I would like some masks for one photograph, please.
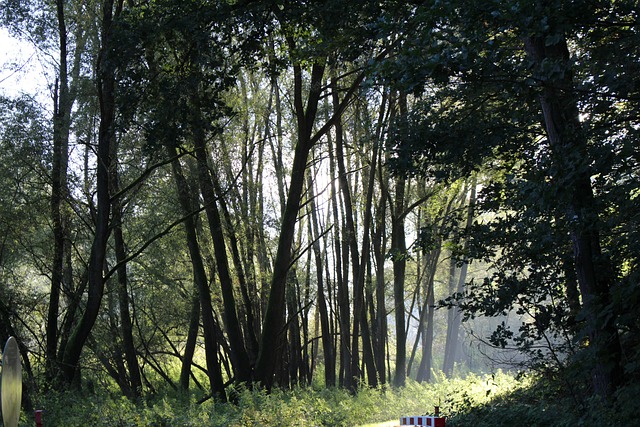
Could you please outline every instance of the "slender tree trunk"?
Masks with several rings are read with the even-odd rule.
[[[187,237],[187,243],[193,268],[194,276],[200,302],[205,346],[205,353],[209,382],[212,394],[221,401],[226,401],[226,395],[224,391],[224,383],[218,357],[218,345],[219,345],[209,287],[201,252],[198,242],[195,221],[193,215],[194,209],[192,203],[192,193],[184,176],[180,162],[177,158],[177,152],[176,148],[170,148],[170,156],[175,157],[172,163],[173,173],[177,188],[179,201],[183,212],[186,216],[184,223]]]
[[[222,318],[229,341],[231,352],[231,358],[236,382],[247,383],[251,381],[251,368],[248,354],[245,347],[240,323],[238,319],[231,275],[228,261],[226,244],[222,228],[222,221],[218,209],[214,187],[208,164],[208,155],[205,145],[204,123],[198,120],[198,124],[193,131],[195,139],[195,150],[198,169],[198,180],[205,205],[205,209],[213,244],[218,276],[220,280],[224,310]]]
[[[112,44],[113,28],[113,17],[119,15],[122,9],[122,0],[105,0],[103,4],[103,10],[101,36],[101,46],[97,65],[98,73],[98,91],[100,107],[100,121],[97,154],[97,178],[96,187],[97,199],[95,233],[89,260],[88,277],[88,297],[84,313],[79,323],[73,332],[66,346],[63,358],[62,375],[63,381],[68,384],[79,380],[78,362],[82,351],[99,313],[104,291],[104,283],[103,270],[109,234],[109,216],[111,209],[111,204],[109,190],[109,170],[111,162],[110,156],[111,152],[110,146],[115,136],[114,124],[115,118],[115,68],[110,56],[115,48]]]
[[[348,179],[344,162],[343,134],[341,117],[345,107],[351,100],[356,90],[364,77],[362,73],[351,85],[342,100],[339,99],[338,77],[332,77],[331,82],[333,106],[333,115],[316,135],[316,139],[331,127],[335,127],[335,155],[331,147],[331,138],[329,138],[331,176],[336,176],[336,164],[339,186],[339,196],[332,186],[332,203],[336,224],[342,224],[342,236],[344,243],[336,237],[336,262],[339,306],[341,329],[341,358],[340,383],[351,390],[355,390],[357,379],[362,377],[359,365],[359,348],[360,326],[366,327],[362,337],[365,341],[365,357],[370,359],[369,367],[375,371],[368,324],[364,310],[364,277],[360,282],[360,263],[353,209]],[[354,320],[350,348],[348,331],[345,327],[349,326],[349,300],[348,285],[349,259],[351,259],[352,272],[354,287]],[[344,217],[339,218],[337,201],[341,194],[343,198]],[[368,380],[376,382],[375,376],[373,375]]]
[[[386,201],[384,197],[380,197],[377,203],[375,219],[372,223],[372,242],[373,260],[375,267],[375,311],[372,317],[374,324],[375,333],[372,341],[376,368],[378,377],[381,384],[387,384],[386,365],[385,360],[388,328],[387,323],[385,268],[385,260],[387,241],[385,216],[386,212]],[[383,130],[388,124],[392,109],[388,107],[389,99],[389,92],[384,90],[378,113],[378,118],[374,135],[367,131],[373,126],[367,118],[365,122],[365,132],[375,145],[381,144],[383,140]],[[377,175],[380,187],[380,193],[384,195],[385,185],[381,150],[379,150],[375,165],[372,170],[371,180]],[[367,113],[364,117],[370,117]]]
[[[189,389],[189,379],[191,375],[191,367],[196,346],[200,320],[200,302],[197,287],[195,287],[193,296],[188,333],[182,358],[180,378],[179,383],[181,389],[185,391]]]
[[[298,139],[295,149],[288,195],[281,225],[281,229],[276,256],[274,263],[270,292],[266,310],[260,349],[256,366],[256,378],[269,390],[274,384],[274,376],[280,366],[281,343],[283,337],[286,305],[285,301],[287,277],[290,269],[292,258],[292,246],[302,193],[308,155],[313,145],[311,135],[317,112],[318,102],[321,92],[321,85],[324,69],[324,65],[314,64],[311,75],[311,89],[308,95],[306,110],[303,105],[302,94],[302,68],[298,65],[294,66],[294,105],[297,119]]]
[[[359,272],[357,284],[357,291],[362,294],[357,296],[361,298],[360,319],[362,331],[363,357],[364,363],[367,373],[368,386],[373,387],[378,386],[377,370],[375,365],[375,361],[369,325],[366,313],[364,296],[366,277],[366,266],[370,266],[370,243],[371,235],[370,231],[373,220],[372,212],[375,175],[377,169],[378,147],[374,144],[367,182],[367,187],[363,225],[362,259],[359,265]],[[372,293],[368,292],[369,296]]]
[[[418,319],[418,326],[414,342],[407,366],[407,376],[411,375],[414,360],[417,353],[418,345],[423,335],[424,327],[426,323],[426,318],[427,312],[421,306],[419,301],[418,304],[418,310],[419,314]],[[414,295],[414,299],[419,299],[420,297],[418,289],[416,289],[416,295]],[[427,268],[428,263],[429,262],[425,261],[425,271]],[[412,306],[409,313],[413,313],[414,306]],[[425,260],[429,258],[425,256]]]
[[[378,384],[378,380],[373,347],[373,340],[367,315],[368,311],[373,319],[373,314],[371,268],[371,230],[373,222],[373,202],[375,182],[375,175],[377,171],[378,146],[373,139],[368,128],[363,132],[363,120],[362,107],[359,102],[355,107],[355,113],[354,140],[365,139],[371,141],[372,149],[371,157],[368,166],[368,174],[362,173],[362,186],[365,191],[365,200],[362,233],[362,251],[357,270],[353,270],[358,275],[354,277],[354,313],[359,313],[363,359],[363,375],[366,371],[368,385],[375,388]],[[363,156],[360,160],[363,164],[367,164],[367,159]],[[357,242],[354,246],[357,255]],[[354,315],[354,320],[359,318]],[[355,310],[358,304],[359,309]],[[355,228],[351,231],[355,233]],[[334,95],[338,92],[334,91]],[[363,167],[363,171],[367,168]]]
[[[435,274],[430,274],[425,291],[427,297],[421,310],[426,311],[425,323],[422,330],[422,357],[417,376],[417,381],[422,382],[429,382],[431,378],[431,373],[433,349],[434,327],[434,311],[435,307],[434,288],[434,282]],[[440,252],[440,249],[438,248],[433,266],[435,271]]]
[[[396,182],[395,191],[395,199],[393,208],[392,229],[392,236],[391,251],[393,255],[394,291],[394,298],[396,329],[396,369],[394,377],[394,385],[397,387],[403,387],[406,382],[406,345],[405,322],[405,277],[407,248],[406,248],[404,216],[405,204],[405,178],[399,177]]]
[[[443,229],[451,212],[452,206],[456,198],[452,196],[444,207],[441,208],[436,218],[432,220],[432,235],[436,238],[435,243],[424,258],[425,265],[422,277],[425,298],[420,312],[419,329],[413,348],[408,368],[409,373],[416,353],[419,338],[422,336],[423,352],[420,366],[416,377],[418,381],[428,381],[431,372],[432,358],[433,320],[434,300],[434,280],[442,249],[442,239]]]
[[[267,265],[264,247],[266,243],[263,215],[264,211],[263,207],[264,199],[262,192],[263,188],[263,177],[265,142],[260,142],[258,150],[258,157],[255,177],[251,176],[251,183],[249,187],[249,202],[248,206],[250,214],[246,220],[247,249],[245,259],[249,297],[254,308],[251,320],[251,328],[253,332],[248,335],[252,343],[249,347],[251,352],[252,362],[254,366],[258,355],[262,308],[258,294],[258,280],[254,259],[259,259],[258,264]],[[271,139],[268,115],[265,119],[265,141]],[[270,93],[268,110],[270,115],[272,97]],[[268,276],[265,274],[260,277]],[[247,314],[249,321],[249,312]]]
[[[289,386],[299,386],[304,384],[301,374],[303,367],[302,348],[298,306],[301,296],[298,291],[296,269],[290,270],[289,280],[287,288],[287,305],[288,317],[287,321],[288,329],[288,346],[289,350],[288,365]]]
[[[351,328],[349,298],[349,291],[346,282],[348,275],[348,251],[345,245],[342,244],[345,234],[340,232],[345,229],[344,220],[340,217],[338,209],[339,203],[339,193],[336,188],[336,156],[337,150],[334,151],[333,141],[330,134],[328,134],[328,139],[330,167],[330,174],[332,178],[331,187],[331,212],[334,224],[336,224],[334,231],[334,240],[335,272],[337,290],[336,295],[338,312],[340,352],[340,359],[339,382],[340,387],[352,388],[353,376],[351,369],[351,355],[350,334]],[[340,120],[336,121],[336,132],[338,132]]]
[[[63,0],[56,0],[58,23],[60,59],[59,68],[60,72],[59,81],[57,79],[54,96],[52,179],[51,208],[54,241],[53,245],[53,260],[46,333],[47,378],[51,384],[56,374],[57,368],[56,355],[58,340],[58,322],[60,298],[63,281],[65,228],[66,220],[62,204],[67,195],[67,178],[68,148],[71,102],[69,91],[67,57],[67,33]]]
[[[443,371],[449,378],[453,373],[454,365],[457,358],[458,347],[459,347],[458,341],[460,333],[461,319],[460,310],[456,307],[451,307],[448,312],[447,332],[445,346],[445,351],[443,365]],[[462,293],[465,285],[468,268],[468,260],[465,259],[460,269],[459,276],[456,282],[456,266],[457,260],[452,256],[450,262],[449,294]],[[469,231],[473,223],[474,213],[474,209],[476,198],[476,189],[477,181],[475,176],[471,181],[469,198],[468,202],[465,229]],[[469,244],[468,237],[464,242],[465,254]]]
[[[311,265],[312,251],[308,251],[308,256],[306,264],[305,280],[304,287],[300,289],[299,281],[296,282],[298,295],[304,295],[304,297],[298,300],[298,310],[300,314],[302,357],[302,368],[300,372],[301,382],[305,385],[310,385],[312,380],[312,362],[310,357],[313,352],[314,344],[316,340],[311,340],[309,334],[309,328],[310,324],[309,317],[310,309],[312,304],[311,297]],[[310,345],[312,346],[311,351],[308,350]]]
[[[382,197],[377,210],[377,229],[374,234],[373,245],[373,250],[376,268],[375,276],[376,278],[376,320],[377,336],[375,353],[376,355],[376,364],[380,381],[384,385],[387,381],[385,366],[385,361],[387,337],[387,320],[386,297],[385,267],[386,243],[387,245],[385,213],[386,202]]]
[[[70,236],[70,216],[67,204],[71,198],[68,187],[68,176],[69,138],[71,126],[71,113],[75,100],[75,86],[79,80],[80,68],[86,40],[85,33],[81,25],[76,26],[74,37],[75,53],[70,71],[68,61],[68,39],[66,23],[65,1],[56,0],[56,5],[59,39],[59,75],[54,88],[53,141],[51,210],[53,229],[53,259],[50,298],[47,317],[46,338],[46,376],[49,380],[49,384],[53,384],[58,373],[63,347],[59,345],[61,332],[58,323],[61,292],[72,295],[72,244]]]
[[[429,329],[433,322],[433,286],[439,258],[441,251],[441,243],[438,239],[437,246],[430,250],[427,257],[425,255],[425,264],[423,276],[423,290],[424,300],[421,307],[419,319],[420,323],[418,332],[411,357],[413,361],[418,340],[421,339],[422,345],[422,355],[421,362],[417,370],[416,379],[421,382],[428,381],[430,373],[431,359],[431,341],[429,338]]]
[[[106,314],[108,317],[107,328],[108,343],[105,347],[98,345],[91,335],[88,340],[88,346],[101,362],[103,366],[118,385],[123,395],[132,400],[132,394],[131,385],[128,378],[123,351],[123,343],[121,338],[117,304],[118,302],[118,283],[112,280],[107,280],[106,283],[107,290],[106,295]],[[108,271],[105,265],[105,274]]]
[[[354,391],[358,380],[363,377],[360,367],[359,349],[361,328],[362,332],[363,346],[370,348],[363,349],[363,355],[369,353],[371,345],[368,325],[366,319],[366,311],[364,305],[364,284],[365,272],[360,260],[351,194],[346,171],[342,124],[340,118],[335,122],[336,134],[336,151],[335,155],[338,168],[339,180],[341,193],[344,200],[344,215],[346,222],[346,233],[351,259],[354,292],[353,313],[353,328],[351,338],[351,378],[345,378],[345,386]],[[333,101],[334,109],[337,109],[340,104],[337,85],[334,78],[332,82],[333,92]],[[367,243],[370,238],[368,234],[368,224],[364,224],[367,229],[363,234]],[[375,373],[373,378],[369,378],[370,381],[375,381]]]
[[[309,223],[309,232],[312,243],[312,247],[315,258],[315,262],[317,282],[317,292],[318,304],[317,309],[319,313],[321,329],[321,337],[323,350],[325,369],[325,387],[334,387],[336,383],[335,366],[336,362],[333,344],[333,339],[330,328],[329,315],[323,284],[324,284],[323,269],[324,265],[320,245],[321,234],[320,233],[317,209],[315,201],[314,183],[310,174],[307,174],[307,185],[309,196],[309,209],[311,216]]]
[[[249,363],[253,365],[257,356],[258,350],[258,342],[255,329],[256,321],[254,313],[254,304],[244,271],[245,271],[242,261],[239,249],[239,244],[233,228],[231,215],[222,196],[223,193],[217,180],[213,177],[214,186],[227,228],[229,231],[229,245],[231,249],[233,263],[236,270],[237,279],[240,286],[246,320],[246,348],[248,349]],[[250,252],[251,261],[253,258],[253,249]],[[254,243],[249,243],[250,247]]]
[[[142,396],[142,383],[135,344],[133,336],[133,327],[131,319],[130,304],[130,300],[128,290],[128,282],[126,256],[126,251],[122,228],[122,209],[120,197],[115,197],[112,203],[112,211],[114,242],[117,266],[117,291],[120,322],[120,330],[123,346],[124,355],[128,369],[128,397],[134,400]],[[113,194],[117,194],[119,190],[119,184],[117,166],[115,161],[111,173],[111,183]],[[118,144],[113,144],[114,151]],[[112,156],[115,160],[115,151]]]

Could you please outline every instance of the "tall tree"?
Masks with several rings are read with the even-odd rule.
[[[399,168],[441,179],[464,177],[485,164],[494,169],[490,182],[478,197],[483,210],[507,214],[474,226],[469,251],[473,259],[491,260],[492,276],[469,287],[463,298],[468,317],[480,313],[495,315],[512,310],[528,313],[534,320],[523,322],[517,333],[507,325],[499,326],[490,339],[499,347],[513,342],[525,351],[541,340],[558,344],[556,350],[572,354],[571,340],[562,339],[565,319],[572,321],[576,307],[573,289],[577,280],[583,304],[584,334],[590,345],[581,350],[593,364],[588,368],[595,393],[608,398],[621,382],[621,347],[616,323],[625,318],[626,305],[617,312],[612,295],[620,285],[633,294],[622,265],[630,259],[613,241],[604,237],[603,230],[611,230],[610,216],[612,207],[628,202],[614,188],[626,188],[626,173],[619,174],[611,164],[624,165],[629,157],[620,154],[633,138],[619,127],[620,122],[627,128],[636,121],[625,113],[610,115],[613,106],[628,102],[632,98],[627,70],[637,70],[637,54],[613,54],[612,45],[637,39],[636,29],[618,23],[635,21],[630,2],[581,2],[581,7],[551,0],[526,3],[498,2],[471,4],[464,8],[442,3],[433,9],[418,7],[407,25],[418,35],[403,46],[415,56],[403,56],[385,71],[402,73],[407,87],[428,101],[413,114],[403,132],[407,144],[394,147],[394,162]],[[573,268],[567,269],[567,245],[573,246]],[[548,366],[541,357],[529,352],[539,366]],[[407,58],[421,67],[405,68]],[[436,85],[423,92],[426,80]],[[498,292],[500,299],[485,299]],[[502,256],[494,256],[499,247]]]
[[[455,306],[450,308],[447,314],[447,329],[442,371],[449,377],[453,374],[454,365],[457,358],[461,321],[461,314],[459,308]],[[458,259],[451,253],[450,261],[449,294],[462,294],[466,280],[469,264],[468,259],[463,259],[462,265],[459,269],[458,275],[456,275]],[[473,177],[470,184],[469,197],[466,216],[465,230],[470,230],[473,224],[474,212],[477,190],[477,179]],[[468,239],[465,239],[462,245],[463,254],[468,252]],[[461,244],[454,240],[453,244]],[[466,185],[464,190],[465,194],[467,190]],[[454,236],[460,234],[454,232]]]
[[[271,388],[274,383],[274,377],[282,349],[282,335],[285,322],[285,299],[287,278],[290,266],[292,254],[292,245],[302,193],[308,155],[315,142],[312,138],[313,126],[316,116],[324,72],[324,65],[317,63],[312,66],[310,90],[305,108],[303,101],[303,85],[302,64],[294,64],[294,105],[297,121],[298,139],[295,150],[286,205],[283,215],[277,252],[275,257],[269,297],[264,322],[259,354],[256,366],[256,377],[266,388]],[[295,49],[295,41],[290,38],[288,42],[290,49]]]
[[[195,115],[193,132],[195,147],[195,152],[198,168],[198,178],[205,205],[205,210],[213,243],[217,269],[221,287],[224,307],[223,317],[225,329],[229,337],[231,352],[231,356],[237,382],[249,382],[251,378],[251,366],[238,319],[232,281],[227,254],[227,248],[223,232],[221,216],[217,204],[215,190],[208,162],[208,152],[205,146],[205,130],[207,126],[198,115],[201,108],[196,94],[194,94],[194,111]]]
[[[405,277],[407,257],[407,250],[405,232],[405,221],[404,223],[406,205],[405,198],[405,189],[406,181],[404,177],[397,177],[395,188],[395,197],[392,208],[392,240],[391,247],[393,264],[394,280],[394,307],[396,326],[396,369],[394,377],[394,385],[398,387],[404,386],[406,381],[406,346],[405,323]]]
[[[58,24],[60,55],[60,76],[55,89],[54,104],[54,124],[52,176],[51,210],[54,239],[54,249],[51,279],[51,291],[49,297],[49,306],[47,320],[47,336],[46,349],[48,364],[48,377],[52,381],[56,370],[55,365],[58,341],[58,322],[60,299],[63,278],[64,260],[65,224],[69,221],[65,221],[63,203],[68,194],[67,185],[68,146],[70,122],[70,116],[72,105],[69,89],[67,55],[67,31],[64,5],[64,1],[56,1]]]
[[[101,47],[97,65],[97,81],[100,106],[100,122],[97,153],[97,181],[96,188],[97,196],[95,234],[91,249],[88,271],[88,298],[84,313],[78,325],[74,330],[65,348],[62,360],[62,378],[65,383],[70,384],[78,379],[78,363],[84,346],[99,313],[104,290],[104,282],[103,271],[108,239],[110,232],[109,228],[111,207],[109,180],[109,170],[111,162],[111,145],[115,136],[115,95],[116,87],[115,62],[111,58],[117,50],[113,44],[114,18],[119,16],[122,11],[123,1],[104,0],[102,7]]]
[[[123,392],[126,396],[132,399],[138,399],[142,394],[142,382],[134,339],[132,317],[130,308],[129,287],[129,281],[127,271],[127,254],[126,245],[123,233],[123,221],[124,209],[122,201],[122,195],[119,195],[119,177],[117,155],[118,143],[114,142],[111,148],[113,161],[110,172],[110,192],[115,195],[112,199],[112,225],[114,240],[114,249],[116,257],[117,292],[118,308],[120,324],[119,333],[121,340],[128,373],[120,383],[125,385]]]
[[[562,207],[571,224],[570,234],[573,243],[575,267],[584,309],[587,317],[586,331],[594,348],[596,362],[592,373],[595,392],[602,397],[610,397],[622,381],[621,348],[614,313],[603,317],[602,312],[607,310],[611,303],[611,288],[613,279],[608,273],[611,269],[603,257],[599,226],[599,212],[595,205],[595,199],[591,181],[593,173],[587,151],[587,140],[579,117],[578,102],[575,94],[567,42],[560,28],[551,27],[547,30],[524,39],[525,50],[534,64],[534,71],[541,87],[540,100],[544,126],[551,151],[555,179],[562,183],[560,195],[563,202]],[[559,68],[559,74],[548,75],[544,64],[550,62]],[[551,6],[541,1],[539,8]]]
[[[308,157],[311,149],[331,128],[350,102],[365,76],[362,71],[351,79],[341,102],[335,109],[330,119],[322,125],[316,123],[320,98],[323,92],[323,83],[326,66],[329,56],[335,50],[339,55],[342,45],[336,46],[319,44],[315,34],[300,30],[311,25],[322,31],[337,24],[340,30],[346,24],[344,19],[334,22],[336,9],[332,7],[318,8],[307,5],[297,6],[289,3],[284,9],[272,10],[280,28],[280,34],[288,56],[285,60],[290,61],[293,75],[293,107],[296,140],[285,208],[281,220],[277,251],[275,256],[267,306],[265,311],[262,336],[256,368],[257,379],[268,389],[274,384],[274,374],[278,365],[285,315],[285,298],[286,282],[292,259],[292,245],[295,234],[296,222],[299,211]],[[308,82],[304,82],[306,76],[310,77]],[[318,46],[308,51],[309,46]]]
[[[179,200],[185,216],[184,224],[187,237],[187,242],[193,268],[193,274],[198,293],[205,345],[205,354],[210,388],[212,394],[222,401],[226,401],[226,394],[224,390],[224,382],[221,369],[221,365],[218,358],[218,336],[216,328],[210,291],[202,255],[197,235],[194,215],[195,211],[192,200],[192,191],[182,170],[177,151],[174,146],[168,154],[173,158],[172,167],[177,188]]]
[[[335,225],[333,250],[335,262],[335,278],[337,290],[336,295],[338,312],[340,352],[340,362],[339,385],[348,388],[352,388],[353,378],[351,359],[352,355],[350,339],[351,323],[349,289],[347,285],[348,277],[349,254],[348,243],[345,236],[347,234],[345,221],[339,215],[340,192],[336,184],[337,179],[332,179],[330,195],[331,217]],[[329,134],[328,140],[330,169],[330,176],[335,177],[338,169],[333,141]],[[336,129],[339,129],[340,118],[336,122]]]
[[[308,208],[310,212],[311,218],[309,222],[310,239],[311,237],[316,270],[317,290],[317,311],[319,312],[324,360],[325,378],[325,387],[334,387],[336,384],[336,353],[333,344],[332,330],[330,326],[329,313],[324,287],[324,262],[321,249],[321,235],[313,179],[310,172],[307,176],[307,190],[309,199]]]

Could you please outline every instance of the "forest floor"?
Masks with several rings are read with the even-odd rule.
[[[498,372],[493,374],[475,375],[455,379],[435,378],[433,382],[421,384],[409,380],[404,388],[363,388],[355,395],[338,388],[327,389],[320,386],[273,391],[269,393],[259,390],[237,390],[238,401],[234,404],[211,401],[197,403],[200,397],[196,391],[189,395],[176,395],[168,391],[134,403],[114,392],[90,393],[48,393],[34,398],[36,408],[45,410],[45,426],[85,427],[162,427],[175,426],[246,427],[250,426],[283,427],[307,425],[321,427],[390,427],[399,425],[399,418],[404,415],[432,413],[434,406],[439,406],[442,415],[447,417],[446,427],[511,427],[521,425],[586,426],[602,424],[605,419],[607,426],[626,426],[637,425],[637,415],[640,411],[640,385],[629,385],[619,391],[615,402],[605,404],[593,398],[577,399],[576,390],[569,391],[532,377],[517,377],[506,373]],[[33,415],[22,413],[20,427],[34,426]]]

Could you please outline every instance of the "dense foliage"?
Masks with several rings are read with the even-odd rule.
[[[447,182],[475,171],[484,176],[476,207],[478,220],[467,232],[470,244],[457,255],[460,260],[479,259],[489,264],[491,273],[448,300],[458,302],[468,318],[478,315],[499,316],[513,311],[523,316],[520,325],[500,324],[489,339],[497,347],[514,345],[528,353],[536,367],[567,365],[578,357],[580,369],[604,370],[612,377],[605,381],[620,384],[623,370],[635,374],[636,334],[636,318],[638,249],[637,244],[638,181],[637,130],[637,80],[628,71],[637,67],[637,49],[625,50],[616,47],[638,39],[637,12],[623,2],[543,2],[521,3],[475,1],[460,8],[454,3],[440,2],[437,10],[428,6],[417,7],[407,25],[418,29],[419,38],[408,42],[400,60],[385,67],[387,78],[403,81],[407,89],[418,93],[418,106],[396,130],[392,164],[401,173],[427,175]],[[607,386],[594,379],[596,392],[607,395]]]
[[[347,425],[367,410],[392,419],[411,393],[433,406],[433,392],[414,383],[502,368],[537,371],[543,385],[523,392],[524,400],[553,383],[560,397],[581,401],[599,397],[621,409],[640,374],[640,286],[639,27],[635,2],[594,0],[369,2],[262,0],[55,1],[7,0],[0,3],[1,23],[11,34],[33,44],[49,93],[0,93],[0,341],[17,336],[25,369],[26,405],[46,405],[51,417],[73,426],[75,421],[54,412],[85,390],[93,392],[77,402],[73,415],[86,422],[100,399],[108,402],[96,424],[155,425],[209,423],[213,425],[294,425],[299,418],[320,425]],[[476,410],[463,393],[472,386],[453,381],[438,383],[453,400],[449,406],[455,426],[514,403],[507,399]],[[560,424],[576,420],[532,406],[517,406],[516,412],[499,416],[505,423],[520,410]],[[12,67],[0,83],[15,84],[23,67]],[[576,418],[588,424],[591,411]]]

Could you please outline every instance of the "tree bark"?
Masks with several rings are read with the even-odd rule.
[[[205,348],[205,353],[209,382],[212,394],[222,402],[227,401],[224,389],[224,382],[218,358],[218,340],[210,291],[197,236],[195,221],[192,215],[194,211],[191,199],[193,193],[190,189],[182,171],[182,167],[177,157],[177,152],[176,148],[170,148],[170,155],[175,158],[172,163],[173,173],[177,188],[179,201],[183,212],[186,217],[184,222],[187,239],[187,243],[193,268],[194,278],[200,302]]]
[[[340,358],[338,381],[339,387],[351,388],[353,376],[351,370],[351,357],[350,334],[351,330],[349,296],[349,291],[346,282],[348,275],[348,251],[343,242],[346,232],[342,232],[345,228],[344,219],[340,217],[338,209],[340,196],[339,191],[336,187],[336,171],[336,152],[331,134],[327,134],[331,182],[330,192],[331,216],[335,225],[333,236],[333,248],[335,264],[334,272],[336,279],[336,304],[338,311],[337,321],[338,319]],[[335,124],[337,133],[341,127],[341,123],[338,119]],[[327,104],[326,109],[330,110]]]
[[[224,308],[223,316],[223,323],[229,339],[232,363],[235,375],[235,381],[242,383],[249,383],[252,377],[250,361],[245,345],[236,310],[236,305],[225,240],[222,228],[222,223],[218,209],[214,187],[207,159],[208,155],[205,144],[204,124],[200,118],[196,120],[197,124],[193,131],[199,183],[205,206],[205,210],[212,239],[218,275],[220,283]],[[199,106],[199,102],[195,102],[196,110]]]
[[[371,206],[373,179],[375,175],[375,162],[377,153],[375,149],[371,175],[370,186],[367,190],[363,238],[363,252],[361,261],[358,246],[351,193],[346,173],[342,123],[339,118],[334,124],[336,129],[335,156],[338,169],[339,185],[344,202],[344,215],[346,223],[345,232],[350,254],[353,280],[353,328],[351,338],[351,378],[345,378],[345,386],[354,391],[359,379],[363,378],[363,373],[360,369],[359,346],[361,337],[363,345],[363,354],[366,359],[365,366],[369,371],[368,379],[371,385],[375,385],[377,381],[369,328],[366,315],[364,288],[366,260],[370,238],[369,232],[371,220]],[[338,87],[335,78],[332,81],[334,109],[337,111],[341,103],[338,96]]]
[[[387,384],[386,363],[385,358],[386,352],[388,327],[387,321],[385,266],[385,260],[387,241],[385,213],[386,214],[386,202],[385,197],[380,197],[377,203],[375,219],[372,223],[372,242],[373,262],[375,266],[375,312],[372,316],[374,333],[372,341],[375,363],[380,384]],[[384,90],[378,113],[378,119],[374,135],[366,131],[372,126],[367,122],[365,129],[368,138],[372,139],[373,143],[377,145],[383,143],[383,130],[388,124],[393,110],[390,105],[390,92]],[[386,192],[386,179],[384,172],[381,150],[378,150],[378,155],[376,161],[376,166],[373,170],[372,180],[377,174],[381,195]]]
[[[191,375],[191,367],[196,346],[200,320],[200,304],[197,286],[195,288],[192,303],[188,333],[182,358],[180,378],[179,381],[180,388],[185,391],[189,389],[189,379]]]
[[[292,259],[292,247],[300,204],[308,156],[312,146],[311,134],[316,116],[319,98],[321,93],[321,84],[324,71],[324,65],[314,64],[311,75],[311,87],[308,97],[306,110],[303,105],[302,94],[302,70],[300,65],[294,65],[294,105],[297,121],[298,139],[295,149],[288,195],[282,220],[269,297],[266,309],[259,355],[256,365],[256,378],[265,388],[270,389],[274,384],[275,374],[280,366],[281,343],[283,338],[286,306],[285,299],[287,278]]]
[[[120,197],[116,197],[112,203],[112,211],[114,243],[117,265],[117,289],[118,303],[120,318],[120,332],[122,339],[124,355],[128,369],[128,386],[125,395],[134,400],[142,396],[142,383],[136,349],[133,334],[133,328],[131,314],[129,306],[130,300],[128,290],[128,281],[125,244],[122,227],[122,209]],[[111,173],[111,183],[113,194],[117,194],[119,190],[119,184],[117,166],[117,162],[114,161]],[[118,146],[114,142],[113,146],[114,150]],[[116,152],[113,152],[113,159],[115,159]]]
[[[65,226],[67,222],[62,204],[68,194],[67,181],[68,150],[71,102],[69,92],[67,54],[67,33],[64,6],[64,0],[56,0],[59,38],[59,71],[59,75],[54,92],[53,143],[52,174],[51,212],[53,228],[53,262],[51,272],[51,286],[47,319],[46,338],[47,377],[51,383],[56,375],[57,367],[58,322],[60,295],[63,284],[64,252],[66,233]]]
[[[393,282],[395,315],[396,327],[396,368],[394,376],[394,385],[397,387],[403,387],[406,382],[406,345],[405,322],[405,276],[407,251],[404,228],[405,192],[405,179],[398,176],[395,187],[395,200],[393,204],[392,225],[392,239],[391,248],[393,264],[393,272],[394,278]]]
[[[546,43],[544,35],[524,38],[524,49],[537,68],[541,69],[545,63],[556,63],[563,71],[561,77],[553,78],[541,73],[539,79],[541,86],[540,104],[543,115],[543,124],[553,156],[556,175],[555,179],[562,192],[559,202],[571,226],[570,234],[573,244],[575,268],[585,313],[587,332],[595,360],[592,372],[592,381],[595,393],[603,398],[610,398],[622,381],[621,352],[620,340],[616,326],[615,312],[601,313],[605,310],[610,310],[610,288],[612,279],[602,253],[600,243],[598,211],[591,183],[590,162],[586,139],[580,122],[577,102],[574,95],[569,52],[566,39],[562,38],[553,44]]]
[[[325,369],[325,387],[334,387],[336,384],[336,377],[335,373],[336,363],[335,351],[333,345],[333,338],[331,334],[328,309],[323,284],[324,284],[323,269],[324,264],[320,244],[321,235],[319,225],[317,209],[315,201],[315,197],[314,184],[310,174],[307,174],[307,185],[309,196],[309,209],[311,216],[309,223],[309,232],[312,243],[312,247],[315,258],[317,285],[318,310],[320,319],[321,332]]]
[[[375,273],[376,281],[376,318],[377,339],[375,343],[376,364],[381,385],[387,382],[385,366],[385,360],[387,340],[387,332],[388,328],[387,323],[386,292],[385,269],[385,259],[387,243],[385,213],[386,201],[381,197],[377,212],[377,226],[372,243],[376,269]]]
[[[63,356],[61,373],[63,382],[69,384],[75,381],[79,381],[78,364],[82,351],[99,313],[104,290],[103,268],[106,255],[107,243],[110,231],[109,226],[109,216],[111,209],[111,204],[109,190],[109,170],[111,162],[110,156],[111,152],[110,146],[115,136],[114,124],[115,118],[115,66],[110,56],[115,48],[112,44],[113,28],[113,17],[119,15],[122,9],[123,0],[104,0],[103,7],[101,37],[101,46],[97,64],[98,84],[98,92],[100,108],[100,121],[98,137],[97,158],[97,178],[96,187],[97,199],[95,233],[90,255],[88,271],[88,296],[86,306],[82,318],[70,337]]]
[[[248,353],[250,367],[255,364],[258,351],[258,341],[256,331],[256,317],[254,313],[254,301],[246,278],[245,271],[240,253],[238,241],[233,228],[232,219],[231,215],[227,207],[226,202],[222,196],[223,192],[216,178],[212,176],[215,189],[226,224],[226,226],[229,231],[229,244],[232,254],[232,258],[241,292],[246,320],[245,336],[247,353]],[[253,249],[248,251],[247,259],[253,262]],[[247,247],[252,247],[254,238],[252,236]]]
[[[367,382],[370,387],[377,387],[378,383],[377,373],[371,335],[370,328],[367,316],[366,303],[372,299],[370,286],[365,285],[371,281],[367,281],[367,269],[369,269],[369,280],[370,278],[370,256],[371,228],[373,221],[373,201],[375,181],[375,175],[377,171],[378,148],[378,144],[373,144],[371,158],[368,173],[362,186],[366,188],[366,193],[363,222],[363,232],[362,253],[361,258],[359,263],[357,279],[354,284],[354,319],[358,319],[355,305],[359,304],[359,315],[362,332],[363,358],[364,365],[367,375]]]
[[[443,372],[449,377],[453,374],[454,364],[457,359],[458,345],[458,339],[460,334],[461,318],[459,309],[456,307],[451,307],[448,313],[447,332],[445,346],[445,351],[443,365]],[[462,293],[465,285],[468,268],[468,260],[465,259],[460,269],[459,276],[456,283],[456,265],[457,261],[452,255],[451,260],[449,293]],[[465,229],[469,231],[473,223],[475,200],[476,202],[476,178],[471,179],[469,199],[468,202]],[[464,243],[465,253],[470,241],[466,238]]]
[[[423,305],[422,310],[426,312],[426,319],[423,314],[420,318],[424,318],[424,325],[422,329],[422,358],[416,377],[418,382],[429,382],[431,378],[434,330],[434,311],[435,307],[434,286],[435,271],[437,267],[439,256],[441,251],[439,246],[433,255],[434,259],[432,264],[433,269],[431,274],[425,275],[428,278],[425,291],[426,297]]]

